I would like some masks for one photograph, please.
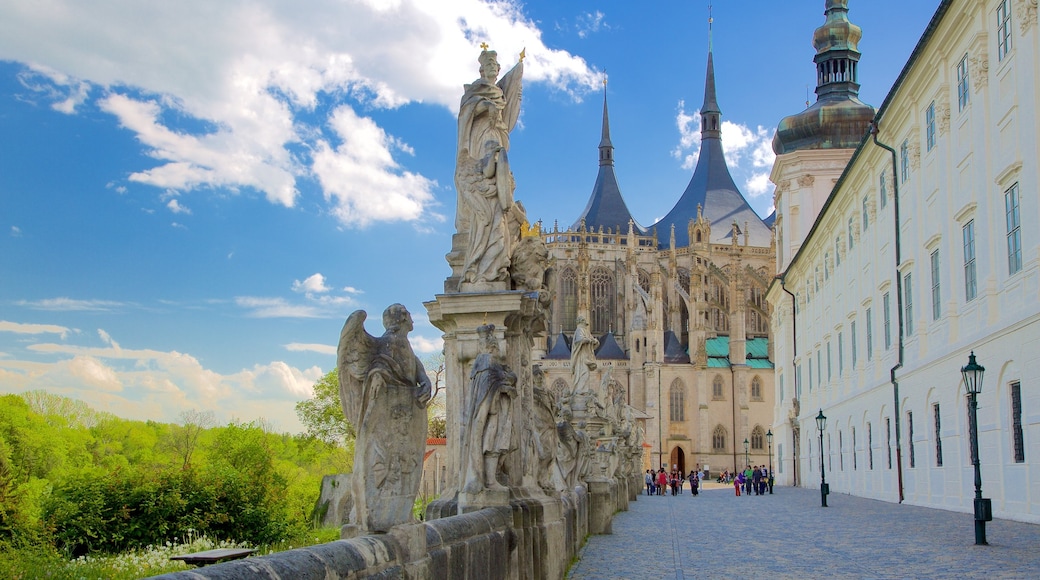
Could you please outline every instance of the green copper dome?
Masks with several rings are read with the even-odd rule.
[[[875,110],[858,99],[858,70],[859,60],[858,43],[862,36],[862,30],[848,20],[848,0],[826,0],[826,22],[815,31],[813,43],[817,53],[814,59],[818,73],[817,102],[802,112],[785,118],[780,122],[773,140],[774,152],[779,155],[799,150],[853,148],[858,146],[875,114]]]

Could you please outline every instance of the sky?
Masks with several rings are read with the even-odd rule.
[[[623,195],[638,222],[649,226],[668,212],[684,191],[696,160],[708,45],[708,2],[505,0],[257,0],[252,2],[125,0],[22,2],[0,0],[0,394],[43,389],[127,418],[176,421],[185,410],[212,410],[220,421],[265,419],[280,431],[301,432],[293,405],[311,395],[312,383],[335,366],[335,348],[343,321],[356,309],[369,311],[368,333],[382,335],[381,312],[392,303],[404,303],[416,321],[410,340],[421,359],[441,351],[441,332],[429,323],[423,303],[442,293],[454,225],[456,116],[464,85],[478,78],[481,42],[497,50],[504,73],[526,49],[522,113],[509,145],[517,198],[545,226],[572,224],[586,205],[597,174],[604,89],[609,106],[616,172]],[[823,21],[824,0],[718,0],[712,8],[712,43],[726,154],[735,180],[761,218],[772,212],[771,141],[777,122],[815,102],[812,33]],[[940,1],[851,0],[849,18],[863,29],[860,97],[879,107]]]

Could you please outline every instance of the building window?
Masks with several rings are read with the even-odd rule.
[[[751,396],[752,400],[761,401],[762,399],[762,388],[761,381],[759,377],[755,376],[752,380],[751,385]]]
[[[764,446],[765,435],[760,426],[756,426],[751,433],[750,442],[750,446],[752,450],[760,451],[764,449],[765,445]]]
[[[851,359],[851,363],[854,370],[856,368],[858,355],[857,352],[857,343],[856,322],[855,320],[850,323],[850,341]]]
[[[900,167],[901,171],[900,176],[900,181],[904,183],[909,179],[910,171],[909,139],[905,139],[900,146]]]
[[[1022,422],[1022,410],[1021,389],[1020,382],[1016,381],[1010,384],[1012,429],[1014,460],[1017,464],[1025,462],[1024,445],[1024,440]]]
[[[848,220],[848,249],[851,251],[854,247],[854,217],[849,217]]]
[[[568,388],[567,382],[563,378],[558,378],[552,383],[551,389],[554,394],[557,401],[562,400],[563,397]]]
[[[812,360],[811,352],[808,358],[808,380],[809,392],[812,393],[813,383]]]
[[[604,334],[613,330],[613,325],[615,321],[615,301],[617,292],[613,273],[605,268],[596,268],[590,274],[590,309],[591,319],[590,324],[592,332],[597,335]]]
[[[932,312],[933,320],[939,320],[941,313],[941,298],[939,268],[939,250],[935,250],[930,254],[931,286]]]
[[[785,398],[785,387],[784,374],[780,372],[779,377],[779,394],[780,402],[783,403]]]
[[[911,273],[907,273],[904,277],[903,281],[904,295],[904,308],[905,320],[904,324],[905,332],[904,336],[908,337],[914,333],[913,320],[912,280]]]
[[[1019,193],[1019,187],[1017,183],[1005,192],[1008,258],[1009,275],[1017,273],[1022,267],[1022,258],[1020,226]]]
[[[862,224],[863,230],[865,233],[869,226],[868,198],[865,194],[862,199]]]
[[[891,438],[891,419],[888,417],[885,418],[886,434],[886,442],[887,464],[887,469],[892,469],[892,461]]]
[[[825,281],[829,280],[829,270],[830,258],[829,253],[825,253],[824,262],[824,279]]]
[[[962,229],[964,264],[965,300],[970,301],[976,297],[977,293],[975,250],[974,221],[970,220],[964,225]]]
[[[852,449],[853,471],[857,470],[858,466],[857,457],[856,438],[856,434],[855,427],[851,427],[852,441]]]
[[[879,180],[880,206],[883,210],[886,206],[887,202],[887,178],[886,171],[883,170],[880,175]]]
[[[867,425],[868,439],[867,451],[868,449],[868,470],[874,470],[873,457],[872,430],[872,425],[868,421]]]
[[[912,411],[907,411],[908,440],[907,438],[909,457],[909,468],[915,468],[916,464],[915,456],[914,437],[914,428]]]
[[[839,236],[835,238],[834,250],[835,248],[835,267],[837,268],[841,263],[840,238]]]
[[[926,150],[930,151],[934,148],[936,141],[935,103],[933,100],[926,110]]]
[[[831,344],[828,340],[826,344],[827,358],[827,376],[829,382],[832,378],[832,359]]]
[[[884,340],[885,350],[890,349],[892,344],[891,335],[891,314],[890,293],[886,292],[883,296],[883,314]]]
[[[681,422],[685,420],[684,412],[685,394],[685,386],[681,380],[677,378],[671,383],[670,392],[670,420],[673,422]]]
[[[843,333],[839,331],[838,336],[838,350],[837,354],[839,377],[843,372]]]
[[[795,397],[801,400],[802,392],[802,369],[801,364],[796,364],[795,369],[795,378],[796,382],[795,387]]]
[[[576,271],[570,268],[566,268],[561,275],[560,283],[561,287],[561,321],[563,329],[567,331],[573,331],[576,327],[577,301],[578,288]]]
[[[968,76],[968,55],[964,54],[958,64],[956,73],[957,81],[958,111],[963,111],[969,103]]]
[[[998,61],[1002,61],[1012,47],[1011,18],[1009,7],[1009,0],[1002,0],[998,6],[996,11],[997,33],[998,55]]]
[[[938,468],[943,466],[941,431],[940,406],[939,403],[935,403],[933,406],[934,430],[935,443],[936,465]]]
[[[817,352],[817,385],[822,387],[822,349]]]
[[[720,376],[716,376],[713,380],[712,386],[713,400],[724,400],[723,380]]]
[[[842,471],[844,470],[844,466],[843,443],[843,435],[842,431],[838,431],[839,439],[839,470]]]
[[[726,440],[727,434],[725,428],[720,425],[714,429],[712,437],[712,445],[714,453],[726,451]]]

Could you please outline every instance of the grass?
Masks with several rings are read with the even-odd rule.
[[[115,555],[90,555],[70,560],[53,551],[39,548],[0,549],[0,577],[15,580],[53,579],[58,580],[133,580],[143,577],[185,570],[190,567],[182,562],[168,560],[172,556],[219,548],[253,547],[241,542],[227,541],[215,541],[205,536],[189,533],[188,537],[171,539],[162,545]],[[256,555],[264,555],[296,548],[330,542],[339,539],[339,528],[322,528],[312,530],[281,542],[257,547]]]

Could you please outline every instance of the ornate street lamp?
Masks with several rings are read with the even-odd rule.
[[[748,439],[744,439],[745,455],[745,465],[749,467],[749,458],[748,454],[749,450],[749,443]]]
[[[978,442],[977,413],[977,397],[981,390],[985,368],[977,363],[974,352],[970,352],[968,364],[961,368],[962,377],[968,399],[969,415],[969,431],[971,458],[974,470],[975,497],[974,501],[975,545],[987,545],[985,526],[985,522],[992,520],[991,500],[982,497],[981,486],[981,477]]]
[[[768,479],[769,493],[773,495],[773,485],[774,479],[772,463],[772,445],[773,435],[770,428],[766,435],[768,447],[769,457],[768,470],[767,475]]]
[[[825,480],[824,463],[824,450],[823,443],[824,439],[823,435],[826,425],[827,419],[821,408],[816,418],[817,425],[820,439],[820,462],[821,484],[821,507],[828,507],[827,500],[827,496],[829,493],[829,487]]]

